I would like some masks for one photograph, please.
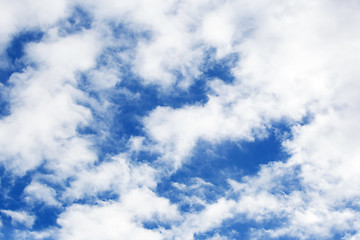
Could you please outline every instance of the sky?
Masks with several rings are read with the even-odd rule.
[[[266,239],[289,240],[360,240],[360,94],[360,2],[356,0],[132,0],[52,0],[0,0],[0,239],[53,240],[204,240],[259,240]]]

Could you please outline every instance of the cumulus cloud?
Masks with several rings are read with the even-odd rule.
[[[104,238],[114,239],[118,238],[135,239],[163,239],[162,229],[147,229],[142,226],[143,222],[147,220],[151,222],[154,218],[158,222],[166,221],[167,222],[177,220],[179,216],[176,206],[172,206],[167,199],[158,197],[151,191],[145,188],[141,188],[132,190],[127,194],[118,202],[101,202],[97,205],[74,205],[67,209],[58,220],[58,224],[62,227],[59,231],[59,239],[93,239]]]
[[[359,4],[355,1],[248,1],[244,0],[232,1],[142,1],[54,1],[24,1],[0,2],[0,45],[1,69],[11,69],[5,53],[13,37],[34,29],[45,34],[39,41],[26,43],[21,61],[21,69],[2,81],[0,91],[9,106],[9,113],[0,118],[0,162],[14,183],[29,179],[18,200],[28,205],[29,213],[18,210],[1,210],[2,214],[11,218],[14,227],[21,225],[29,230],[15,233],[24,238],[91,239],[193,239],[202,234],[209,234],[208,239],[226,239],[226,234],[218,231],[226,221],[255,222],[256,226],[245,236],[252,239],[291,237],[302,239],[330,239],[337,234],[346,239],[355,239],[359,234],[359,149],[359,67],[360,33]],[[282,151],[288,154],[288,159],[275,159],[260,166],[256,174],[236,179],[229,177],[224,187],[190,174],[184,180],[175,174],[191,161],[199,142],[205,142],[213,146],[226,142],[254,142],[267,139],[277,124],[285,124],[289,130],[281,139]],[[29,231],[35,223],[35,201],[58,209],[57,223],[37,231]],[[238,62],[228,66],[232,81],[223,76],[209,76],[207,67],[231,55],[238,56]],[[201,90],[207,101],[186,101],[186,95],[204,81]],[[203,192],[207,189],[224,189],[211,202]],[[75,11],[90,22],[84,27],[72,18]],[[200,205],[198,209],[184,210],[184,203]],[[185,102],[170,104],[176,96]],[[176,199],[165,191],[175,191]]]
[[[38,182],[33,182],[27,186],[24,190],[25,194],[27,195],[25,199],[29,201],[30,202],[38,201],[43,202],[48,205],[51,206],[57,206],[60,204],[59,203],[56,199],[56,193],[54,189],[47,186]]]
[[[4,150],[1,153],[1,160],[8,162],[7,166],[19,175],[40,165],[44,158],[51,159],[50,165],[57,165],[52,167],[68,173],[71,165],[81,162],[95,161],[95,156],[89,149],[90,143],[85,139],[78,136],[76,130],[79,125],[88,123],[91,118],[90,110],[76,103],[87,97],[76,88],[75,72],[90,68],[94,63],[96,55],[99,48],[93,41],[92,33],[87,33],[65,38],[49,35],[49,41],[27,45],[26,57],[28,61],[37,65],[37,67],[30,67],[21,73],[14,73],[9,80],[13,87],[8,89],[10,96],[10,115],[2,119],[0,123],[1,132],[0,137],[0,144]],[[9,134],[13,137],[8,138]]]
[[[111,159],[100,164],[100,165],[89,170],[84,170],[77,173],[76,178],[71,184],[62,197],[73,199],[80,199],[86,196],[95,196],[100,193],[109,191],[113,194],[121,196],[135,188],[140,187],[152,188],[156,187],[156,170],[145,164],[131,164],[125,156],[116,156]]]

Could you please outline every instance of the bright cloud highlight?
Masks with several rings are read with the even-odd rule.
[[[0,239],[182,239],[333,239],[354,240],[360,236],[359,186],[360,102],[359,92],[360,6],[356,1],[309,1],[227,0],[171,1],[155,0],[117,1],[113,0],[97,1],[12,1],[0,0],[0,173],[2,190],[0,200]]]

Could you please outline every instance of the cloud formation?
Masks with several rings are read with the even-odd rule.
[[[12,1],[0,1],[0,97],[0,153],[2,194],[0,200],[2,237],[23,239],[293,239],[356,239],[359,235],[359,141],[359,76],[360,24],[359,5],[356,1],[276,1],[260,0],[142,1],[53,1]],[[272,150],[284,154],[266,162],[255,159],[241,159],[239,154],[229,154],[226,160],[216,151],[234,144],[238,152],[246,152],[246,144],[268,143],[275,141],[282,147]],[[256,167],[256,172],[247,174],[246,161],[263,163]],[[206,163],[213,167],[215,174],[204,171]]]

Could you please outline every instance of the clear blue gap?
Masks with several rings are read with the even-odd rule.
[[[330,239],[330,240],[334,240],[345,239],[343,238],[347,235],[345,234],[349,234],[351,237],[351,235],[355,235],[356,233],[356,231],[347,231],[339,232],[337,233],[333,231],[332,236]],[[315,235],[314,237],[316,237]]]
[[[8,46],[6,50],[6,54],[9,65],[8,69],[0,69],[0,79],[1,83],[6,83],[12,73],[21,71],[25,66],[21,59],[24,55],[24,49],[26,44],[33,42],[40,42],[44,35],[44,32],[37,30],[27,31],[21,32],[14,36]]]
[[[56,221],[61,211],[60,209],[56,207],[48,206],[41,202],[35,202],[24,209],[24,206],[26,206],[24,198],[24,190],[31,182],[34,176],[40,174],[50,174],[50,172],[44,168],[44,165],[41,166],[34,170],[28,171],[24,176],[20,177],[16,177],[11,174],[11,172],[7,172],[3,166],[0,168],[1,184],[0,209],[3,209],[17,211],[28,211],[36,216],[36,220],[33,227],[34,230],[41,230],[46,228],[50,226],[55,226],[57,225]],[[54,188],[57,192],[62,191],[62,188],[53,184],[45,183],[47,185]],[[11,224],[11,221],[8,221],[8,228]]]
[[[143,222],[143,227],[147,229],[153,230],[154,229],[158,229],[159,227],[158,223],[153,221],[147,221]]]
[[[354,210],[358,212],[360,212],[359,200],[360,198],[358,197],[354,197],[356,198],[347,199],[342,201],[342,205],[341,206],[334,209],[333,207],[334,210],[349,209]]]
[[[1,92],[3,91],[6,91],[6,89],[2,89],[1,84],[0,87],[0,119],[4,117],[9,116],[11,112],[10,109],[9,99],[8,99],[4,96],[5,94]]]
[[[117,193],[115,193],[111,190],[108,190],[101,192],[97,194],[97,199],[101,201],[105,201],[118,200],[119,198],[119,194]]]
[[[150,221],[146,221],[142,222],[142,226],[147,229],[151,230],[160,229],[158,228],[163,228],[168,230],[171,229],[171,223],[165,222],[154,220]]]
[[[203,205],[197,204],[184,203],[180,202],[181,200],[181,195],[176,196],[180,199],[178,199],[180,205],[179,206],[179,210],[182,212],[187,212],[185,213],[192,212],[199,212],[203,210],[204,210],[205,207]],[[190,196],[192,195],[186,194],[183,196]],[[205,200],[208,201],[208,199]],[[213,198],[215,198],[214,196]]]
[[[21,177],[15,177],[10,173],[12,172],[7,172],[3,166],[1,166],[0,171],[1,180],[0,182],[1,186],[0,205],[0,209],[4,209],[15,210],[21,209],[24,205],[22,197],[22,194],[25,187],[31,182],[31,178],[30,174],[26,174],[25,176]]]
[[[300,120],[299,124],[302,126],[310,124],[314,119],[315,117],[313,113],[309,112],[307,112],[304,117]]]
[[[78,6],[77,6],[72,9],[72,13],[69,18],[59,22],[59,33],[61,36],[65,36],[78,33],[85,30],[89,30],[91,27],[93,20],[93,16],[82,8]]]
[[[232,70],[237,64],[240,60],[240,57],[238,53],[233,53],[228,55],[221,59],[217,60],[216,57],[216,49],[212,48],[210,48],[206,53],[204,59],[204,63],[200,70],[201,70],[202,73],[203,71],[202,78],[208,78],[210,79],[217,78],[227,83],[232,83],[235,79],[235,78],[232,73]]]
[[[171,184],[175,182],[182,183],[188,185],[192,184],[192,179],[196,178],[200,178],[207,182],[212,183],[214,187],[206,187],[204,193],[208,202],[214,202],[228,190],[228,186],[227,179],[233,179],[239,181],[245,176],[253,175],[258,172],[262,164],[266,164],[272,161],[279,161],[286,160],[289,156],[282,151],[281,140],[277,132],[277,129],[284,134],[290,129],[285,125],[280,125],[275,129],[271,129],[268,137],[264,139],[259,139],[253,142],[247,142],[243,141],[239,142],[225,141],[220,144],[215,145],[204,141],[199,142],[193,152],[193,156],[178,171],[167,179],[163,179],[156,189],[159,195],[167,197],[173,202],[181,204],[183,194],[191,196],[193,192],[183,193],[175,188]],[[186,212],[189,210],[197,210],[185,205],[180,209]]]
[[[36,204],[32,211],[36,216],[36,220],[33,227],[34,230],[39,231],[43,230],[49,227],[60,227],[57,223],[58,216],[62,213],[63,210],[59,208],[50,206],[47,206],[42,203],[43,204]]]
[[[27,228],[20,224],[17,224],[13,226],[11,223],[11,218],[7,216],[7,215],[0,212],[0,216],[3,224],[0,231],[1,236],[0,234],[1,239],[5,240],[9,240],[16,239],[14,235],[15,235],[15,231],[22,231],[20,230],[26,231],[27,229]]]

